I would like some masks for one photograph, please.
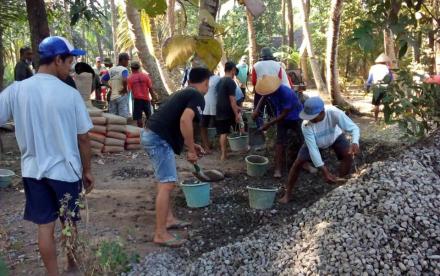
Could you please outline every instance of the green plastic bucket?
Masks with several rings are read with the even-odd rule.
[[[269,188],[265,189],[261,188],[255,188],[248,186],[247,186],[249,197],[249,204],[251,208],[256,209],[268,209],[272,207],[275,199],[276,194],[278,190],[277,188]]]
[[[216,137],[217,133],[217,132],[216,128],[209,128],[207,129],[208,135],[208,139],[214,139]]]
[[[232,151],[243,151],[247,150],[248,146],[248,135],[232,134],[227,137],[230,147]]]
[[[252,177],[260,177],[264,175],[267,171],[269,163],[269,159],[265,157],[257,155],[250,155],[245,158],[245,159],[247,167],[247,174]]]
[[[204,182],[200,183],[196,183],[190,184],[192,183],[186,184],[182,183],[181,185],[187,204],[188,207],[193,208],[199,208],[207,206],[210,204],[210,193],[211,187],[210,183]]]
[[[15,174],[13,171],[5,169],[0,169],[0,188],[4,188],[9,186],[11,182],[13,176],[15,176]]]

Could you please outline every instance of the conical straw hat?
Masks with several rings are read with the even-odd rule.
[[[268,95],[273,93],[280,87],[281,83],[281,79],[277,76],[263,75],[263,77],[258,79],[255,88],[256,93],[257,93],[263,96]]]
[[[387,63],[391,62],[391,60],[388,56],[383,53],[380,55],[379,55],[375,61],[375,63]]]

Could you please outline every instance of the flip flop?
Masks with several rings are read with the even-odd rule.
[[[192,225],[191,224],[190,222],[181,221],[177,221],[176,223],[171,225],[167,227],[167,230],[172,229],[180,229],[185,228]]]
[[[181,246],[188,241],[185,239],[180,238],[178,235],[172,235],[175,237],[171,239],[164,242],[153,242],[156,244],[163,247],[176,248]]]

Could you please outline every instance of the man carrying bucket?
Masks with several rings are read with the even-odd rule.
[[[181,221],[174,217],[171,207],[170,194],[174,190],[177,180],[177,172],[175,154],[180,154],[185,144],[187,151],[187,160],[195,165],[199,156],[204,153],[202,147],[194,143],[193,121],[200,122],[205,104],[203,95],[207,93],[211,74],[209,70],[202,68],[192,68],[189,74],[189,84],[186,88],[175,93],[151,116],[141,136],[141,142],[149,156],[154,168],[158,191],[156,198],[156,222],[155,233],[153,241],[157,244],[170,247],[179,247],[187,241],[168,232],[170,228],[183,228],[189,226],[189,223]]]
[[[315,167],[320,170],[325,181],[329,183],[335,183],[339,180],[328,170],[322,159],[320,152],[321,149],[333,148],[339,160],[341,160],[339,171],[339,176],[344,178],[350,171],[353,160],[353,156],[359,153],[359,140],[360,134],[359,127],[341,110],[333,106],[325,107],[324,103],[320,97],[311,97],[305,102],[303,111],[299,115],[304,121],[302,125],[302,131],[305,142],[301,148],[293,165],[290,170],[285,194],[280,200],[281,203],[286,203],[290,201],[292,196],[291,194],[294,186],[299,176],[301,169],[306,162],[312,161]],[[351,143],[346,137],[344,132],[349,132],[352,138]]]

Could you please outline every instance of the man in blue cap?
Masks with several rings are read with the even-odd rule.
[[[325,182],[332,183],[336,183],[337,179],[328,169],[325,165],[320,154],[320,149],[325,149],[332,147],[341,163],[339,169],[339,176],[344,178],[350,171],[353,160],[353,156],[359,153],[359,143],[360,131],[358,126],[341,110],[333,106],[325,106],[321,98],[317,97],[310,97],[304,104],[304,108],[299,115],[304,121],[302,125],[302,131],[305,143],[301,148],[293,165],[290,170],[285,194],[280,200],[281,203],[286,203],[291,200],[293,187],[297,180],[302,167],[307,161],[312,161],[315,167],[321,170]],[[351,144],[347,139],[344,132],[349,132],[352,138]]]
[[[60,211],[60,200],[66,199],[66,193],[70,199],[64,209],[68,211],[74,221],[79,219],[77,201],[83,185],[87,193],[93,189],[94,178],[91,173],[91,153],[88,132],[93,126],[79,92],[62,81],[69,75],[74,56],[84,55],[85,51],[76,49],[63,37],[53,36],[45,39],[39,44],[40,64],[37,74],[23,81],[14,83],[5,89],[0,95],[0,126],[12,117],[16,126],[16,137],[21,153],[21,166],[26,202],[24,214],[24,218],[38,225],[38,244],[40,253],[47,271],[47,275],[59,275],[57,260],[56,245],[54,234],[55,222],[59,217],[63,224],[66,219]],[[75,269],[74,256],[68,254],[68,270]]]

